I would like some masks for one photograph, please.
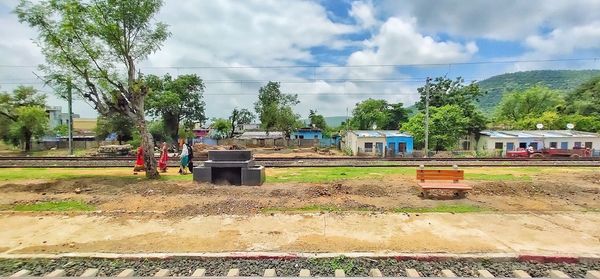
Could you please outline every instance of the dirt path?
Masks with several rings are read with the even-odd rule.
[[[439,252],[465,253],[488,252],[584,254],[597,253],[600,249],[600,213],[520,214],[477,213],[461,214],[430,213],[426,214],[349,214],[284,214],[241,216],[209,216],[175,220],[144,217],[114,217],[87,215],[65,216],[56,215],[0,214],[0,240],[5,254],[88,252],[140,253],[145,252],[216,252],[239,251],[290,252]]]

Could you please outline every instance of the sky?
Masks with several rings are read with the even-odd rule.
[[[300,102],[293,110],[305,118],[311,108],[326,116],[343,116],[363,99],[378,98],[411,106],[417,99],[416,88],[423,86],[426,77],[447,76],[451,78],[462,76],[467,82],[476,81],[501,73],[541,69],[600,69],[600,59],[587,59],[600,58],[600,0],[473,0],[469,1],[457,0],[317,0],[311,1],[289,0],[165,0],[156,20],[167,24],[172,35],[160,50],[138,64],[142,73],[162,75],[198,74],[206,84],[204,96],[207,117],[228,117],[233,107],[252,109],[260,87],[271,81],[280,81],[283,93],[298,94]],[[66,102],[60,99],[35,76],[43,74],[36,67],[45,62],[35,42],[36,32],[18,21],[13,12],[18,0],[0,0],[0,91],[9,91],[20,84],[33,86],[48,94],[50,105],[62,105],[66,111]],[[84,117],[96,117],[96,112],[83,100],[75,100],[74,112]]]

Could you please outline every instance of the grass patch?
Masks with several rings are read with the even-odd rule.
[[[21,204],[13,206],[13,210],[18,211],[91,211],[95,210],[95,207],[86,203],[82,201],[70,200],[63,201],[55,201],[39,202],[31,204]]]
[[[100,171],[98,175],[88,174],[83,174],[77,173],[76,169],[54,169],[34,168],[30,169],[20,168],[16,168],[12,169],[5,169],[6,171],[0,172],[0,181],[24,180],[41,179],[64,179],[83,178],[102,175]]]
[[[469,180],[490,181],[531,181],[532,179],[530,176],[526,175],[501,174],[493,174],[473,173],[465,173],[465,180]]]
[[[488,210],[478,206],[467,204],[450,204],[448,205],[439,205],[434,207],[414,208],[398,208],[393,211],[399,213],[405,213],[403,212],[410,213],[465,213],[480,212]]]
[[[353,179],[382,179],[389,175],[395,175],[414,174],[416,168],[400,167],[319,167],[315,168],[296,168],[278,169],[267,175],[267,182],[303,182],[307,183],[330,182],[338,180]]]

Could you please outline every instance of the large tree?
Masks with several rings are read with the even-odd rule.
[[[316,110],[310,110],[309,113],[309,117],[310,125],[318,128],[324,131],[327,129],[327,124],[323,115],[319,114],[318,114]]]
[[[150,90],[135,64],[158,50],[169,35],[165,24],[153,20],[162,5],[162,0],[44,0],[33,2],[22,0],[15,10],[20,20],[38,31],[37,43],[46,59],[46,64],[41,67],[49,81],[63,88],[71,86],[101,114],[106,115],[114,113],[130,118],[136,125],[142,140],[147,178],[158,178],[153,139],[148,129],[145,117],[145,98]]]
[[[0,94],[0,131],[3,131],[1,136],[4,141],[12,143],[16,145],[22,143],[26,151],[30,151],[31,145],[31,139],[35,136],[40,137],[44,135],[47,129],[48,123],[48,118],[45,111],[45,106],[46,96],[40,93],[32,87],[19,86],[10,94],[5,92]]]
[[[394,130],[398,130],[402,123],[406,122],[408,119],[409,110],[403,107],[403,103],[389,104],[386,100],[370,98],[359,103],[357,103],[352,113],[352,117],[350,121],[352,128],[362,130],[371,129],[375,124],[378,129]]]
[[[259,89],[259,93],[258,100],[255,104],[255,110],[259,117],[262,127],[267,133],[275,129],[285,132],[288,138],[292,130],[298,127],[298,123],[299,115],[293,113],[292,106],[299,103],[298,98],[296,94],[285,94],[280,91],[280,83],[271,81]]]
[[[243,124],[250,124],[255,119],[255,115],[251,113],[248,109],[242,109],[234,108],[230,117],[229,118],[231,129],[231,131],[229,137],[233,137],[235,132],[236,127]]]
[[[178,138],[180,124],[187,130],[192,130],[196,123],[203,124],[206,119],[204,112],[205,106],[202,93],[205,87],[202,80],[196,74],[182,75],[174,79],[168,74],[161,78],[153,75],[146,77],[147,83],[151,90],[146,101],[146,108],[149,113],[156,117],[160,117],[164,124],[165,131],[175,142]]]
[[[109,134],[115,133],[117,141],[121,144],[125,141],[133,140],[134,123],[128,118],[118,114],[114,115],[108,116],[102,116],[97,118],[96,133],[96,137],[100,140],[104,140]]]
[[[450,150],[456,146],[460,138],[468,130],[469,120],[465,117],[461,108],[455,105],[447,105],[440,107],[432,107],[430,111],[429,136],[429,150]],[[424,121],[425,116],[421,111],[410,118],[408,122],[403,125],[402,130],[409,133],[413,136],[416,147],[423,147],[425,142]]]
[[[449,105],[459,107],[463,115],[467,120],[467,124],[464,134],[473,134],[478,142],[480,131],[485,129],[488,121],[481,111],[477,108],[476,103],[486,92],[481,91],[477,83],[473,82],[465,85],[464,79],[460,77],[453,80],[446,77],[437,77],[429,84],[417,89],[420,95],[420,100],[416,103],[416,107],[423,113],[425,112],[427,93],[429,94],[429,106],[432,108],[438,108]]]
[[[222,139],[227,138],[231,129],[231,124],[228,119],[220,118],[213,118],[212,121],[213,121],[211,125],[212,130],[210,136],[213,138],[218,139]]]
[[[512,92],[504,95],[496,110],[496,116],[500,122],[501,121],[516,122],[526,118],[539,117],[545,112],[550,111],[557,111],[564,103],[564,101],[558,92],[543,86],[538,85],[525,90],[521,92]]]

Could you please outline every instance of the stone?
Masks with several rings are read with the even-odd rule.
[[[227,274],[226,277],[239,277],[239,269],[230,269]]]
[[[276,277],[276,273],[275,269],[266,269],[265,268],[263,277]]]
[[[345,273],[343,269],[336,269],[334,273],[334,276],[338,278],[340,278],[345,277]]]

